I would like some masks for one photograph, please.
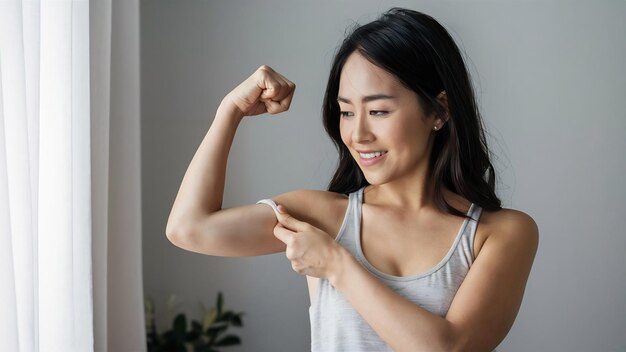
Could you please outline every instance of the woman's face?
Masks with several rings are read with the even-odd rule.
[[[415,175],[418,170],[427,167],[432,144],[435,122],[439,127],[441,122],[433,117],[425,117],[416,93],[406,88],[391,74],[370,62],[357,52],[353,52],[348,58],[341,73],[338,96],[340,111],[340,131],[343,142],[359,165],[369,184],[381,184],[403,177]],[[387,152],[383,156],[368,160],[358,153],[365,151]]]

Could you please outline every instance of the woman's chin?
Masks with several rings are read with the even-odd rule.
[[[378,186],[388,182],[389,181],[385,178],[379,177],[375,177],[371,175],[368,176],[365,172],[364,174],[365,178],[370,185],[374,186]]]

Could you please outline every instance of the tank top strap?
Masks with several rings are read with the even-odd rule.
[[[477,223],[479,219],[482,212],[482,207],[474,203],[472,203],[472,209],[470,210],[468,215],[473,219],[469,220]]]
[[[355,194],[355,205],[356,203],[355,210],[355,214],[360,220],[362,210],[363,198],[364,188],[367,186],[363,186],[363,187],[356,191]]]
[[[335,239],[338,242],[355,256],[357,252],[357,245],[354,239],[354,232],[358,229],[361,218],[360,206],[361,200],[360,192],[361,194],[364,187],[348,194],[348,205],[343,221]]]
[[[471,208],[467,215],[469,215],[471,219],[466,219],[466,228],[463,234],[463,244],[459,247],[463,248],[463,253],[466,259],[470,265],[475,260],[474,245],[476,232],[481,214],[482,214],[482,207],[472,202]]]

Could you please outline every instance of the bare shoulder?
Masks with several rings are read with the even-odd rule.
[[[348,200],[348,196],[344,194],[322,190],[308,189],[299,189],[282,194],[271,198],[278,204],[283,204],[287,209],[291,215],[298,219],[309,223],[314,226],[319,228],[335,237],[343,219],[343,216],[347,208]]]
[[[532,217],[523,211],[507,208],[503,208],[494,212],[484,211],[481,217],[480,223],[485,233],[484,240],[501,241],[505,242],[520,249],[527,251],[529,255],[534,255],[538,246],[539,234],[538,225]]]

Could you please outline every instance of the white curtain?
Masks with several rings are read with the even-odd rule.
[[[0,339],[3,351],[145,351],[141,263],[141,232],[139,166],[139,1],[77,0],[0,0]]]

